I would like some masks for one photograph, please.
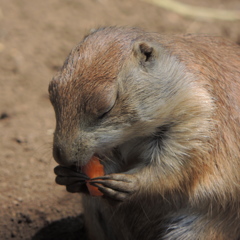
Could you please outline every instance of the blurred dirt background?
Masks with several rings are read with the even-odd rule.
[[[56,165],[52,157],[51,145],[55,122],[53,110],[48,99],[48,83],[59,68],[73,46],[80,41],[89,30],[100,26],[113,25],[136,26],[150,31],[154,31],[166,34],[187,33],[201,33],[222,36],[240,44],[240,21],[213,20],[202,18],[190,18],[140,0],[51,0],[47,1],[31,0],[0,0],[0,240],[14,239],[51,240],[66,240],[85,239],[82,221],[81,195],[67,193],[64,188],[55,184],[53,169]],[[184,3],[197,7],[205,7],[213,9],[240,10],[240,0],[204,0],[200,1],[188,0],[178,0]]]

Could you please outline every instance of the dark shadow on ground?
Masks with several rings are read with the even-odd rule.
[[[70,217],[53,222],[47,226],[38,231],[32,238],[32,240],[87,240],[83,223],[83,215],[80,215],[76,217]]]

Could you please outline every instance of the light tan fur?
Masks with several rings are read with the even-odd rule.
[[[240,238],[240,68],[240,47],[219,37],[195,36],[190,35],[180,36],[167,36],[154,33],[148,33],[138,29],[130,28],[107,27],[99,29],[87,36],[73,49],[61,70],[52,80],[49,87],[50,98],[56,113],[56,129],[54,137],[54,156],[61,166],[84,166],[94,153],[100,156],[107,175],[116,176],[120,173],[135,184],[134,189],[117,204],[111,204],[108,198],[101,197],[95,198],[84,194],[85,216],[90,239],[105,240],[148,240],[165,239],[236,240]]]

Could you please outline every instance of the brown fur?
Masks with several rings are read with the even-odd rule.
[[[86,223],[91,239],[126,239],[132,240],[179,239],[236,240],[240,238],[240,88],[240,47],[218,37],[196,36],[166,36],[153,33],[147,33],[138,29],[109,27],[98,30],[86,37],[70,54],[62,69],[49,85],[50,98],[55,109],[57,122],[54,140],[54,158],[62,165],[69,166],[74,164],[80,166],[85,165],[93,154],[100,155],[107,174],[126,173],[128,177],[133,176],[138,180],[135,192],[120,204],[112,205],[105,198],[95,198],[85,195],[84,199]],[[61,152],[56,154],[56,149]]]

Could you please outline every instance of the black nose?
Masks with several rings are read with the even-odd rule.
[[[61,147],[54,145],[53,148],[53,156],[57,163],[59,163],[61,165],[65,165],[66,160],[66,156],[63,149]]]

